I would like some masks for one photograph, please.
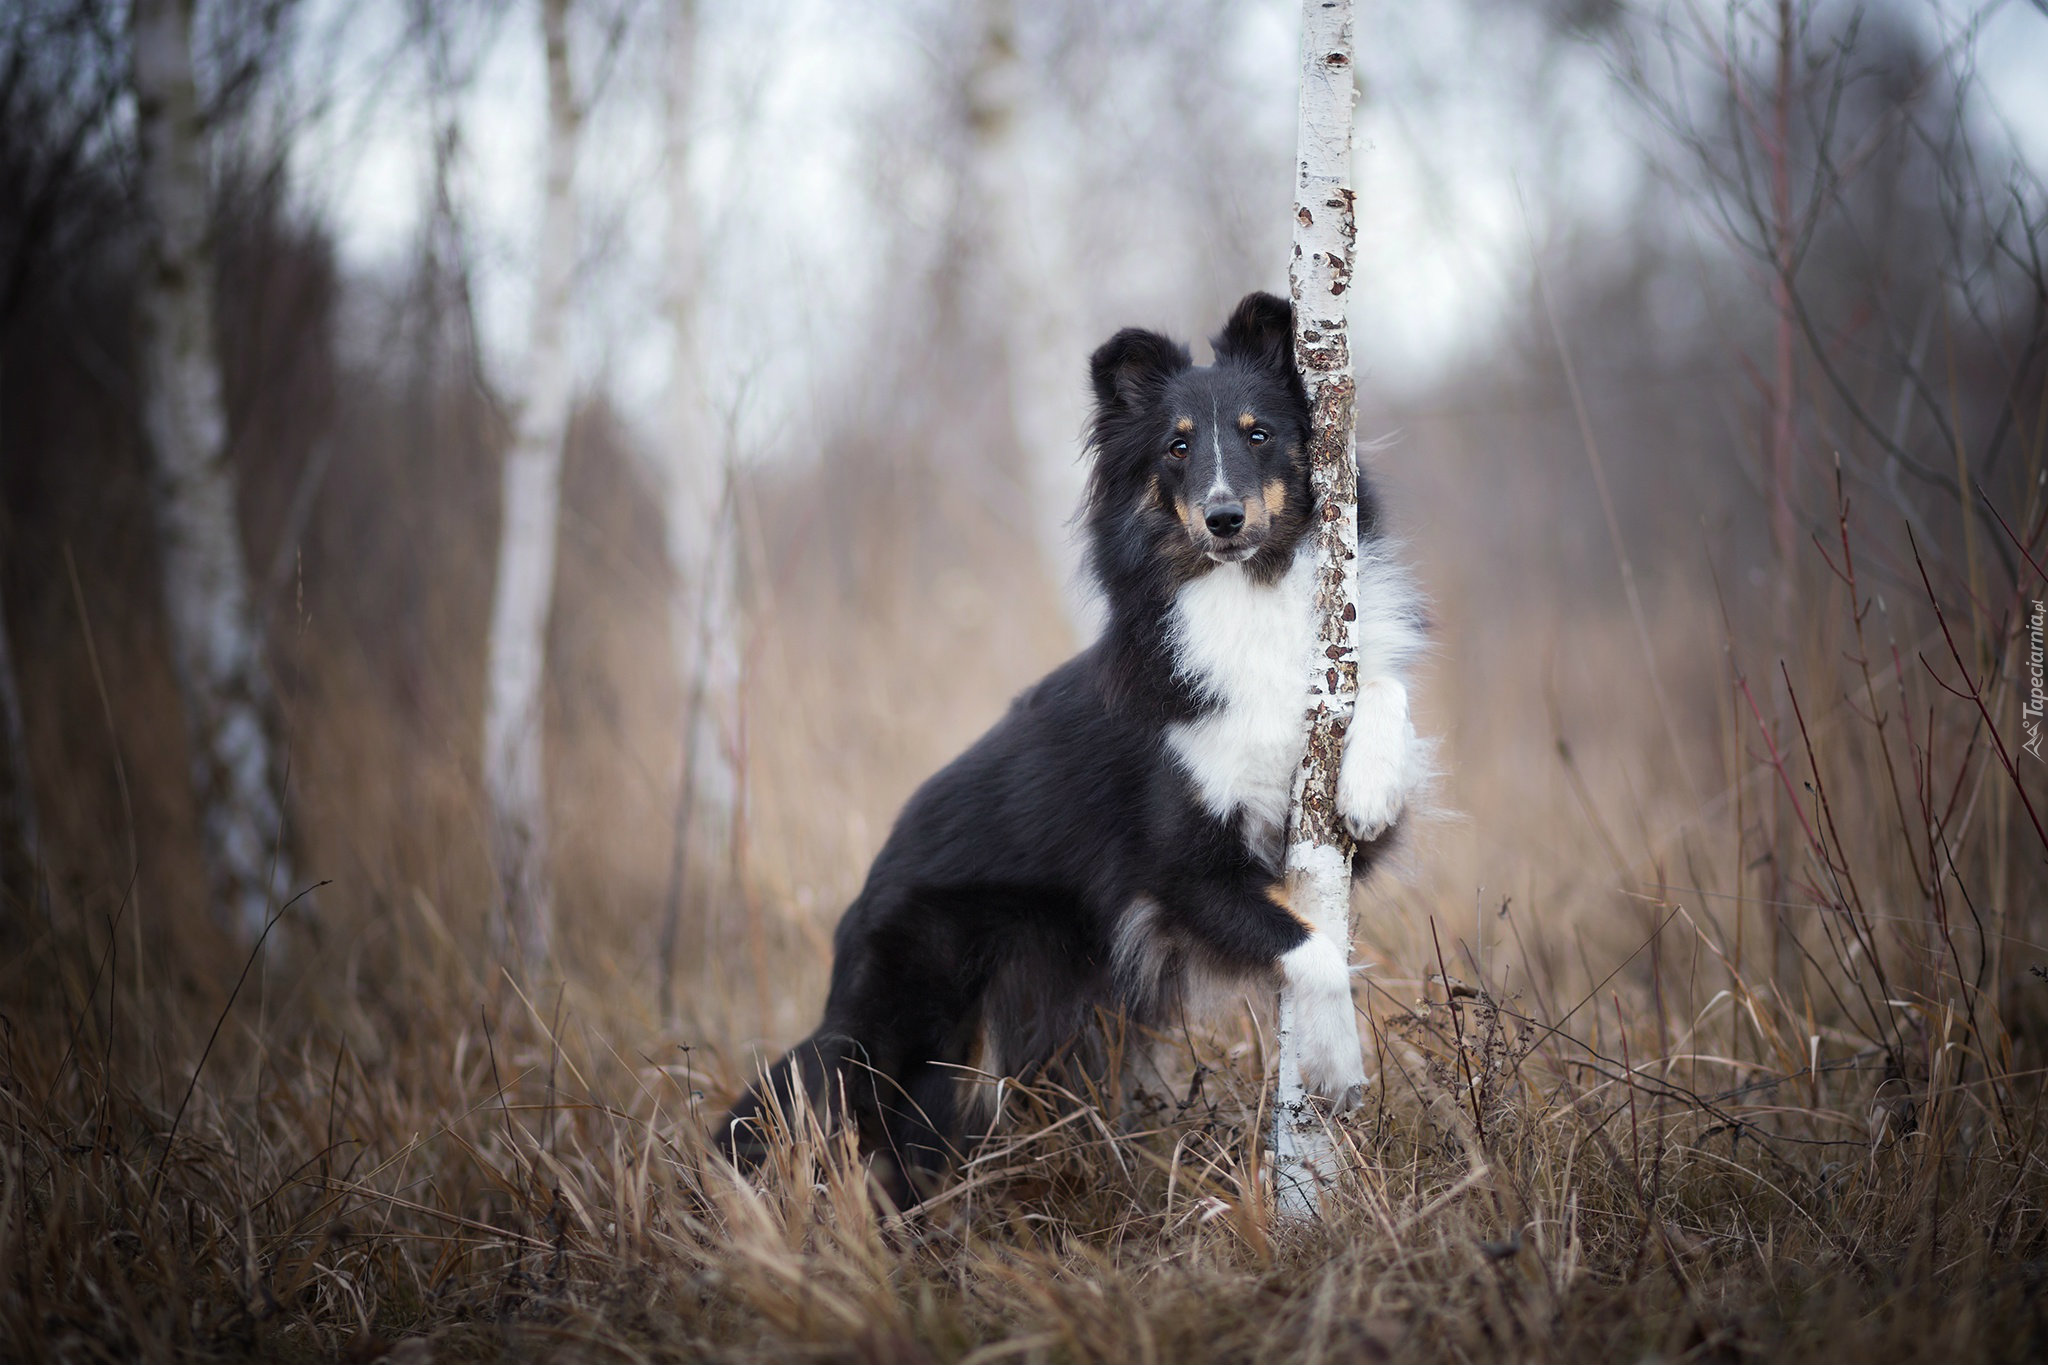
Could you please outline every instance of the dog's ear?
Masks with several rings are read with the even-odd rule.
[[[1293,316],[1291,303],[1270,293],[1252,292],[1239,302],[1219,335],[1211,340],[1217,362],[1233,361],[1253,366],[1278,375],[1293,375]]]
[[[1129,409],[1157,394],[1168,379],[1192,366],[1187,348],[1155,332],[1126,327],[1097,349],[1091,358],[1091,377],[1100,411],[1108,413]]]

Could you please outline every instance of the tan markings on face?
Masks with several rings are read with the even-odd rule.
[[[1184,499],[1172,499],[1172,505],[1175,515],[1185,528],[1193,529],[1194,523],[1194,509],[1190,503]]]
[[[1240,414],[1237,420],[1237,424],[1240,431],[1249,432],[1256,423],[1256,419],[1253,413],[1246,411]]]
[[[1176,432],[1184,435],[1192,433],[1195,429],[1195,420],[1191,417],[1184,416],[1177,419],[1175,425]]]
[[[1269,516],[1278,516],[1285,510],[1287,497],[1286,485],[1284,480],[1276,478],[1268,481],[1263,485],[1262,493],[1266,511]]]
[[[1255,493],[1245,498],[1244,502],[1245,528],[1247,532],[1262,533],[1267,529],[1270,523],[1270,510],[1260,494]]]
[[[1146,493],[1142,505],[1151,506],[1162,504],[1168,507],[1185,529],[1190,528],[1190,509],[1182,499],[1166,495],[1160,477],[1155,473],[1148,476]]]

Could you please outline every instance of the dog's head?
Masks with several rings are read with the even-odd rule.
[[[1307,524],[1310,502],[1307,462],[1309,412],[1305,389],[1292,359],[1292,307],[1274,295],[1253,292],[1241,301],[1212,343],[1216,357],[1209,367],[1194,367],[1186,347],[1154,332],[1126,328],[1098,349],[1090,362],[1096,402],[1091,434],[1094,459],[1088,516],[1098,570],[1112,589],[1120,568],[1135,569],[1134,556],[1151,555],[1181,582],[1224,564],[1243,563],[1259,577],[1282,572]]]

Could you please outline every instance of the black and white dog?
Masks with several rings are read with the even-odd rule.
[[[1085,512],[1092,568],[1108,603],[1108,622],[1099,641],[1018,697],[1001,722],[911,796],[837,931],[831,988],[820,1027],[738,1099],[718,1137],[742,1166],[764,1155],[763,1107],[803,1091],[820,1113],[856,1124],[864,1150],[893,1159],[898,1197],[944,1164],[962,1138],[962,1074],[1029,1076],[1075,1058],[1104,1005],[1145,1026],[1170,1020],[1195,980],[1284,980],[1296,990],[1305,1082],[1317,1093],[1349,1104],[1366,1080],[1341,926],[1310,924],[1289,910],[1281,873],[1291,786],[1305,746],[1314,567],[1307,394],[1292,358],[1292,315],[1287,301],[1258,292],[1244,298],[1213,342],[1214,365],[1196,368],[1186,347],[1148,330],[1122,330],[1093,354],[1092,474]],[[1410,726],[1406,671],[1422,647],[1419,604],[1406,573],[1389,558],[1375,500],[1362,474],[1359,489],[1359,694],[1340,769],[1339,810],[1360,843],[1353,875],[1368,872],[1428,768],[1428,748]]]

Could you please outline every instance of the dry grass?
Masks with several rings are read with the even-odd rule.
[[[755,791],[743,889],[699,914],[681,1019],[657,1019],[650,972],[675,697],[632,662],[661,621],[628,535],[566,537],[564,590],[612,609],[557,628],[556,776],[569,942],[559,977],[518,984],[481,958],[482,872],[467,738],[389,720],[364,663],[314,625],[296,649],[301,805],[323,870],[319,928],[265,951],[242,982],[179,910],[175,880],[118,852],[61,879],[47,916],[12,920],[0,980],[0,1355],[10,1359],[581,1358],[748,1360],[2037,1359],[2048,1348],[2041,977],[2040,773],[2001,756],[1952,659],[1931,613],[1855,617],[1869,589],[1815,584],[1793,692],[1725,668],[1769,656],[1757,641],[1724,642],[1712,596],[1673,586],[1658,599],[1658,647],[1693,773],[1677,772],[1625,618],[1545,609],[1541,579],[1480,584],[1432,563],[1449,659],[1428,706],[1449,736],[1451,819],[1421,844],[1410,879],[1361,900],[1362,991],[1382,1083],[1339,1135],[1351,1161],[1316,1225],[1276,1222],[1260,1171],[1264,1001],[1164,1047],[1168,1071],[1085,1102],[1009,1091],[1009,1127],[929,1206],[907,1217],[878,1206],[852,1152],[805,1128],[760,1182],[740,1183],[706,1154],[701,1130],[756,1059],[806,1026],[821,994],[829,926],[901,796],[1060,647],[1044,587],[991,577],[1005,533],[948,508],[960,545],[909,551],[812,535],[798,494],[765,493],[753,689],[760,702],[748,764]],[[1949,622],[1964,660],[2003,659],[1982,695],[2012,745],[2016,617],[1993,606]],[[160,677],[121,666],[111,681],[118,733],[162,702]],[[1746,699],[1787,714],[1775,760]],[[626,515],[610,503],[582,509],[595,527]]]

